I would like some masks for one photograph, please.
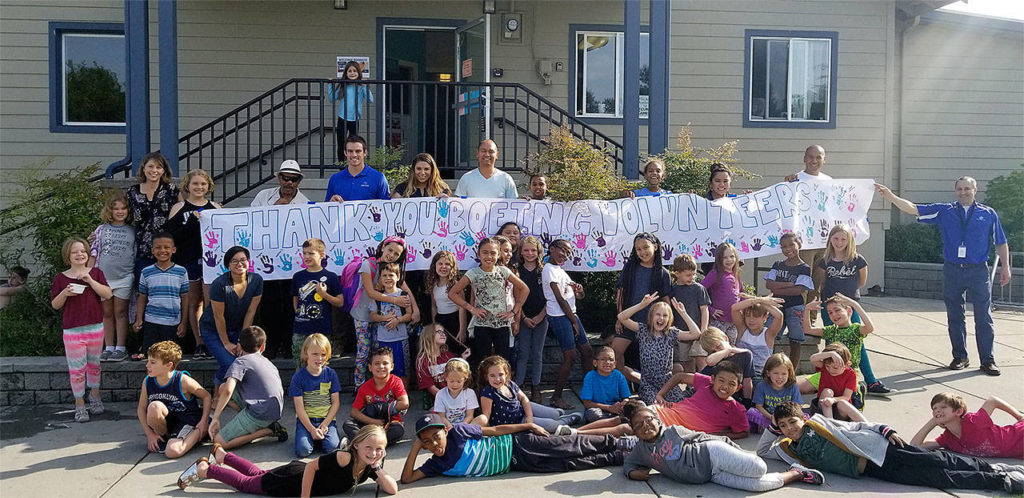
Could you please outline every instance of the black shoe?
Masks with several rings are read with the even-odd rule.
[[[209,358],[209,354],[204,344],[198,344],[195,348],[192,358],[194,360],[204,360]]]
[[[968,366],[969,366],[969,359],[965,358],[960,359],[955,357],[948,367],[951,370],[962,370]]]
[[[279,442],[284,442],[288,440],[288,433],[286,429],[277,421],[276,421],[267,427],[272,431],[271,434],[272,437],[277,437]]]
[[[892,390],[879,381],[877,381],[867,387],[867,394],[878,394],[883,395],[888,394],[892,392]]]
[[[1000,369],[996,366],[994,362],[990,362],[986,363],[983,363],[980,368],[983,372],[990,376],[998,376],[1001,374]]]

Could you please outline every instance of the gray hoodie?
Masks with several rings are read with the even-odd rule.
[[[627,477],[631,471],[643,468],[652,468],[678,482],[694,484],[709,482],[712,476],[712,463],[704,442],[713,441],[723,441],[737,448],[741,448],[728,438],[723,436],[709,435],[703,432],[696,432],[681,426],[668,426],[663,428],[661,433],[653,442],[639,441],[624,461],[623,470]]]

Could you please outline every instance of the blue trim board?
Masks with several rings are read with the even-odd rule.
[[[669,127],[669,93],[670,85],[669,76],[670,56],[671,6],[668,0],[650,0],[649,15],[650,36],[649,40],[650,102],[658,105],[649,105],[648,116],[648,154],[660,154],[668,147]]]
[[[639,77],[629,75],[639,75],[640,53],[640,29],[639,0],[624,0],[624,21],[625,27],[623,57],[623,73],[624,77],[622,134],[623,138],[623,175],[627,178],[635,179],[639,177],[639,106],[627,104],[639,101]]]
[[[132,172],[136,174],[143,156],[150,151],[149,62],[149,0],[125,0],[126,42],[128,78],[127,107],[127,149],[133,165]]]
[[[835,129],[837,118],[837,81],[839,60],[838,55],[838,32],[832,31],[759,30],[746,29],[744,39],[744,77],[742,107],[742,127],[747,128],[783,128],[806,129]],[[751,37],[806,38],[826,38],[831,40],[830,87],[829,120],[820,122],[769,120],[749,120],[751,68]]]
[[[75,125],[67,125],[63,123],[62,101],[63,76],[62,59],[62,39],[66,32],[76,34],[80,33],[125,34],[124,25],[119,23],[73,22],[48,22],[49,56],[50,132],[55,133],[116,134],[124,134],[126,127],[122,125],[87,126]]]
[[[625,25],[595,24],[570,24],[568,40],[568,73],[567,80],[568,98],[566,108],[578,121],[590,125],[619,125],[623,124],[623,119],[618,117],[591,117],[577,116],[575,111],[576,71],[576,36],[578,31],[607,31],[625,33]],[[641,25],[639,33],[650,33],[649,27]],[[649,118],[640,118],[640,125],[648,125]],[[652,46],[650,53],[652,61],[654,59],[654,51]],[[651,98],[653,103],[653,94]]]
[[[179,127],[178,114],[177,33],[177,0],[159,0],[158,5],[158,37],[159,71],[160,149],[168,162],[173,176],[179,176],[178,149],[178,131]]]

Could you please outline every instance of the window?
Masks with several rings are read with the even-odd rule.
[[[123,133],[126,119],[126,102],[127,74],[124,30],[122,24],[76,23],[52,22],[50,26],[50,63],[51,131],[58,132],[93,133]]]
[[[835,87],[837,48],[837,34],[833,32],[795,32],[746,30],[746,64],[744,106],[744,127],[780,127],[835,128]]]
[[[574,86],[571,94],[576,116],[591,118],[622,118],[624,85],[623,80],[624,34],[618,26],[616,30],[574,30],[573,45]],[[644,32],[640,33],[640,103],[640,119],[647,119],[649,96],[649,33]]]

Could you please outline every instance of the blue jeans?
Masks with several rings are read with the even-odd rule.
[[[584,328],[577,316],[572,316],[579,328],[579,335],[575,334],[569,317],[565,315],[559,316],[548,316],[549,325],[563,352],[575,349],[577,347],[588,343],[588,339]]]
[[[943,294],[947,315],[948,332],[952,348],[952,357],[958,359],[966,359],[968,355],[966,347],[967,330],[965,320],[965,303],[964,292],[966,291],[973,306],[976,342],[981,364],[994,362],[993,352],[994,332],[991,314],[991,284],[988,264],[982,264],[964,267],[951,263],[945,263],[943,270]]]
[[[224,377],[228,368],[234,360],[235,356],[225,348],[223,343],[219,335],[216,331],[201,327],[201,336],[208,352],[214,357],[217,362],[219,367],[214,376],[214,383],[218,386],[224,381]],[[227,335],[230,342],[237,343],[241,331],[228,331]]]
[[[520,386],[524,383],[527,372],[527,366],[532,363],[531,385],[536,386],[540,385],[543,362],[543,351],[548,328],[548,321],[545,317],[533,328],[528,327],[525,321],[521,322],[518,335],[516,339],[515,349],[517,354],[515,382]]]
[[[317,441],[314,440],[309,432],[301,422],[297,420],[295,434],[295,453],[297,457],[302,458],[308,457],[313,451],[315,446],[319,444],[324,453],[329,453],[337,449],[340,443],[340,439],[336,423],[332,422],[329,427],[324,439]],[[317,418],[309,418],[314,427],[319,426],[323,421],[323,419]]]

